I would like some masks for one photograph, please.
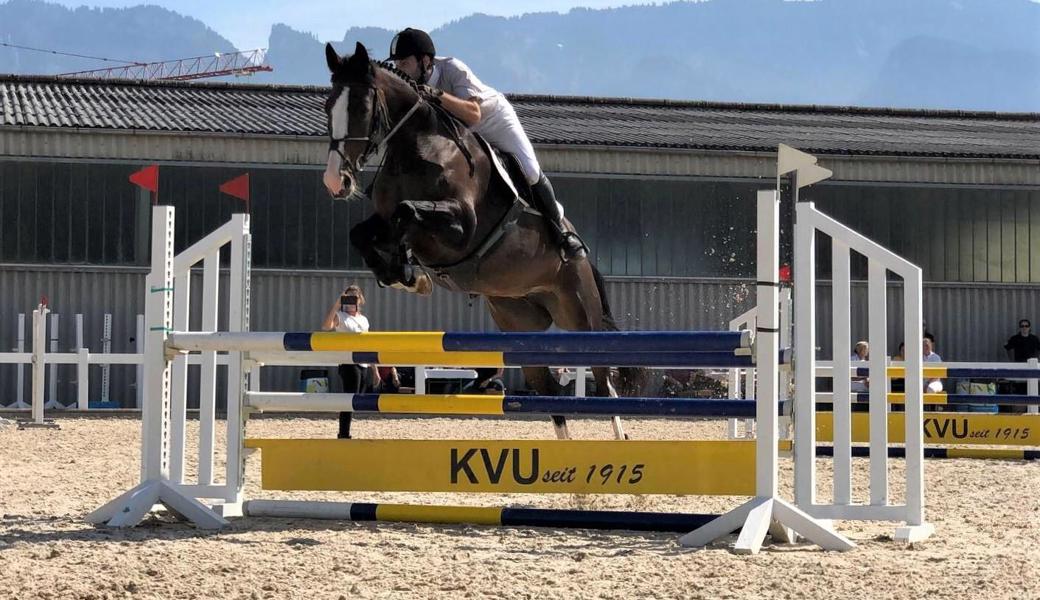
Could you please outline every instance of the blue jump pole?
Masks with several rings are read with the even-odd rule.
[[[603,397],[547,396],[508,395],[504,396],[438,396],[434,395],[414,396],[409,394],[324,394],[272,393],[249,393],[250,398],[256,398],[257,406],[269,410],[293,410],[294,401],[300,403],[295,410],[314,404],[314,399],[320,399],[324,408],[361,413],[472,415],[502,415],[515,414],[581,416],[709,417],[755,418],[756,400],[693,398],[648,397],[621,398]],[[462,403],[445,405],[443,413],[429,410],[429,401],[443,399],[445,403]],[[781,404],[777,413],[783,415],[787,404]]]
[[[450,332],[444,334],[443,345],[445,351],[483,351],[561,353],[582,352],[594,353],[611,352],[732,352],[736,348],[750,348],[750,338],[746,332],[715,331],[699,332],[667,331],[663,332],[641,331],[620,332],[505,333],[484,333]]]
[[[510,333],[442,332],[384,332],[353,334],[341,334],[333,332],[298,332],[272,333],[256,332],[222,336],[230,340],[235,339],[248,345],[241,349],[262,349],[253,345],[262,344],[265,351],[273,342],[286,351],[344,350],[447,352],[452,351],[481,352],[539,352],[543,353],[574,352],[602,353],[619,352],[733,352],[737,348],[751,348],[751,335],[745,331],[700,332],[692,331],[628,331],[624,332],[532,332]],[[216,337],[185,333],[175,336],[184,342],[203,337]]]
[[[688,513],[670,513],[495,507],[476,507],[404,505],[365,503],[341,503],[294,501],[271,501],[259,500],[246,502],[247,515],[263,517],[332,519],[362,522],[413,523],[417,522],[447,525],[470,525],[640,531],[653,532],[687,533],[715,520],[719,515]]]

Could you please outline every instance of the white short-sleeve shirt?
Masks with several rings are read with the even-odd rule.
[[[504,95],[481,81],[466,64],[456,58],[436,57],[433,64],[433,68],[428,84],[463,100],[476,99],[480,105],[482,120],[471,128],[482,136],[493,146],[516,157],[529,183],[533,185],[537,182],[541,174],[541,168],[532,145],[517,116],[515,110]]]
[[[925,392],[930,393],[938,393],[943,391],[942,383],[940,379],[926,379],[925,384]],[[941,356],[934,352],[933,352],[923,357],[923,362],[928,363],[939,363],[943,362]]]
[[[368,318],[361,314],[351,315],[343,311],[337,311],[335,321],[335,331],[339,332],[362,333],[369,331],[369,323]],[[369,364],[357,364],[363,368],[367,368]]]
[[[869,391],[866,381],[868,379],[864,377],[853,377],[851,383],[850,391],[860,393]],[[864,361],[854,351],[850,356],[850,362],[854,363]]]
[[[351,315],[343,311],[337,311],[335,323],[335,331],[342,332],[361,333],[369,331],[369,323],[368,318],[361,314]]]
[[[447,57],[434,57],[432,71],[428,83],[432,87],[442,90],[464,100],[475,98],[482,103],[489,99],[501,95],[498,91],[482,82],[467,65],[457,58]]]

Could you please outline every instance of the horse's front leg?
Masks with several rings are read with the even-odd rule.
[[[380,285],[401,288],[425,294],[433,290],[424,274],[419,277],[413,267],[406,262],[400,232],[395,230],[387,221],[377,214],[373,214],[369,218],[352,228],[350,234],[350,242],[361,254],[365,263],[376,277]]]

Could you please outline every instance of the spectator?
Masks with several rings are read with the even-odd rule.
[[[893,378],[891,381],[891,392],[905,392],[905,378]],[[900,342],[896,356],[892,357],[894,362],[905,362],[905,342]]]
[[[1004,348],[1007,352],[1009,360],[1016,362],[1026,362],[1030,359],[1040,357],[1040,338],[1031,333],[1031,323],[1028,319],[1022,318],[1018,324],[1018,333],[1009,338]]]
[[[850,358],[850,362],[865,361],[869,360],[869,343],[861,340],[856,343]],[[869,385],[869,380],[865,377],[853,377],[851,383],[851,391],[860,393],[868,391]]]
[[[924,363],[939,363],[943,361],[938,354],[934,352],[934,341],[928,338],[923,338],[923,359]],[[941,379],[935,378],[925,380],[925,393],[938,393],[943,391],[943,387]]]
[[[1026,362],[1030,359],[1040,357],[1040,338],[1031,333],[1031,323],[1029,319],[1023,318],[1018,321],[1018,333],[1009,338],[1004,347],[1010,360],[1016,362]],[[1016,394],[1027,394],[1028,387],[1026,381],[1009,382],[1010,392]]]
[[[364,294],[358,285],[349,285],[330,308],[323,323],[323,329],[341,332],[362,333],[369,331],[369,320],[361,313],[361,308],[365,303]],[[370,365],[358,364],[341,364],[338,369],[345,393],[359,394],[364,390],[364,379],[365,371]],[[339,417],[339,428],[337,437],[341,439],[349,439],[352,417],[352,412],[340,412]],[[375,375],[373,380],[379,376]]]
[[[477,377],[463,388],[462,393],[467,394],[502,394],[506,391],[502,377],[505,369],[500,368],[476,368]]]
[[[402,383],[396,367],[378,366],[375,370],[375,377],[373,383],[373,388],[376,393],[398,393],[401,391]]]

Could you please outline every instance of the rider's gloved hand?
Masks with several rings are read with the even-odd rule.
[[[418,88],[420,95],[425,99],[430,102],[438,104],[440,103],[443,91],[437,88],[422,83]]]

